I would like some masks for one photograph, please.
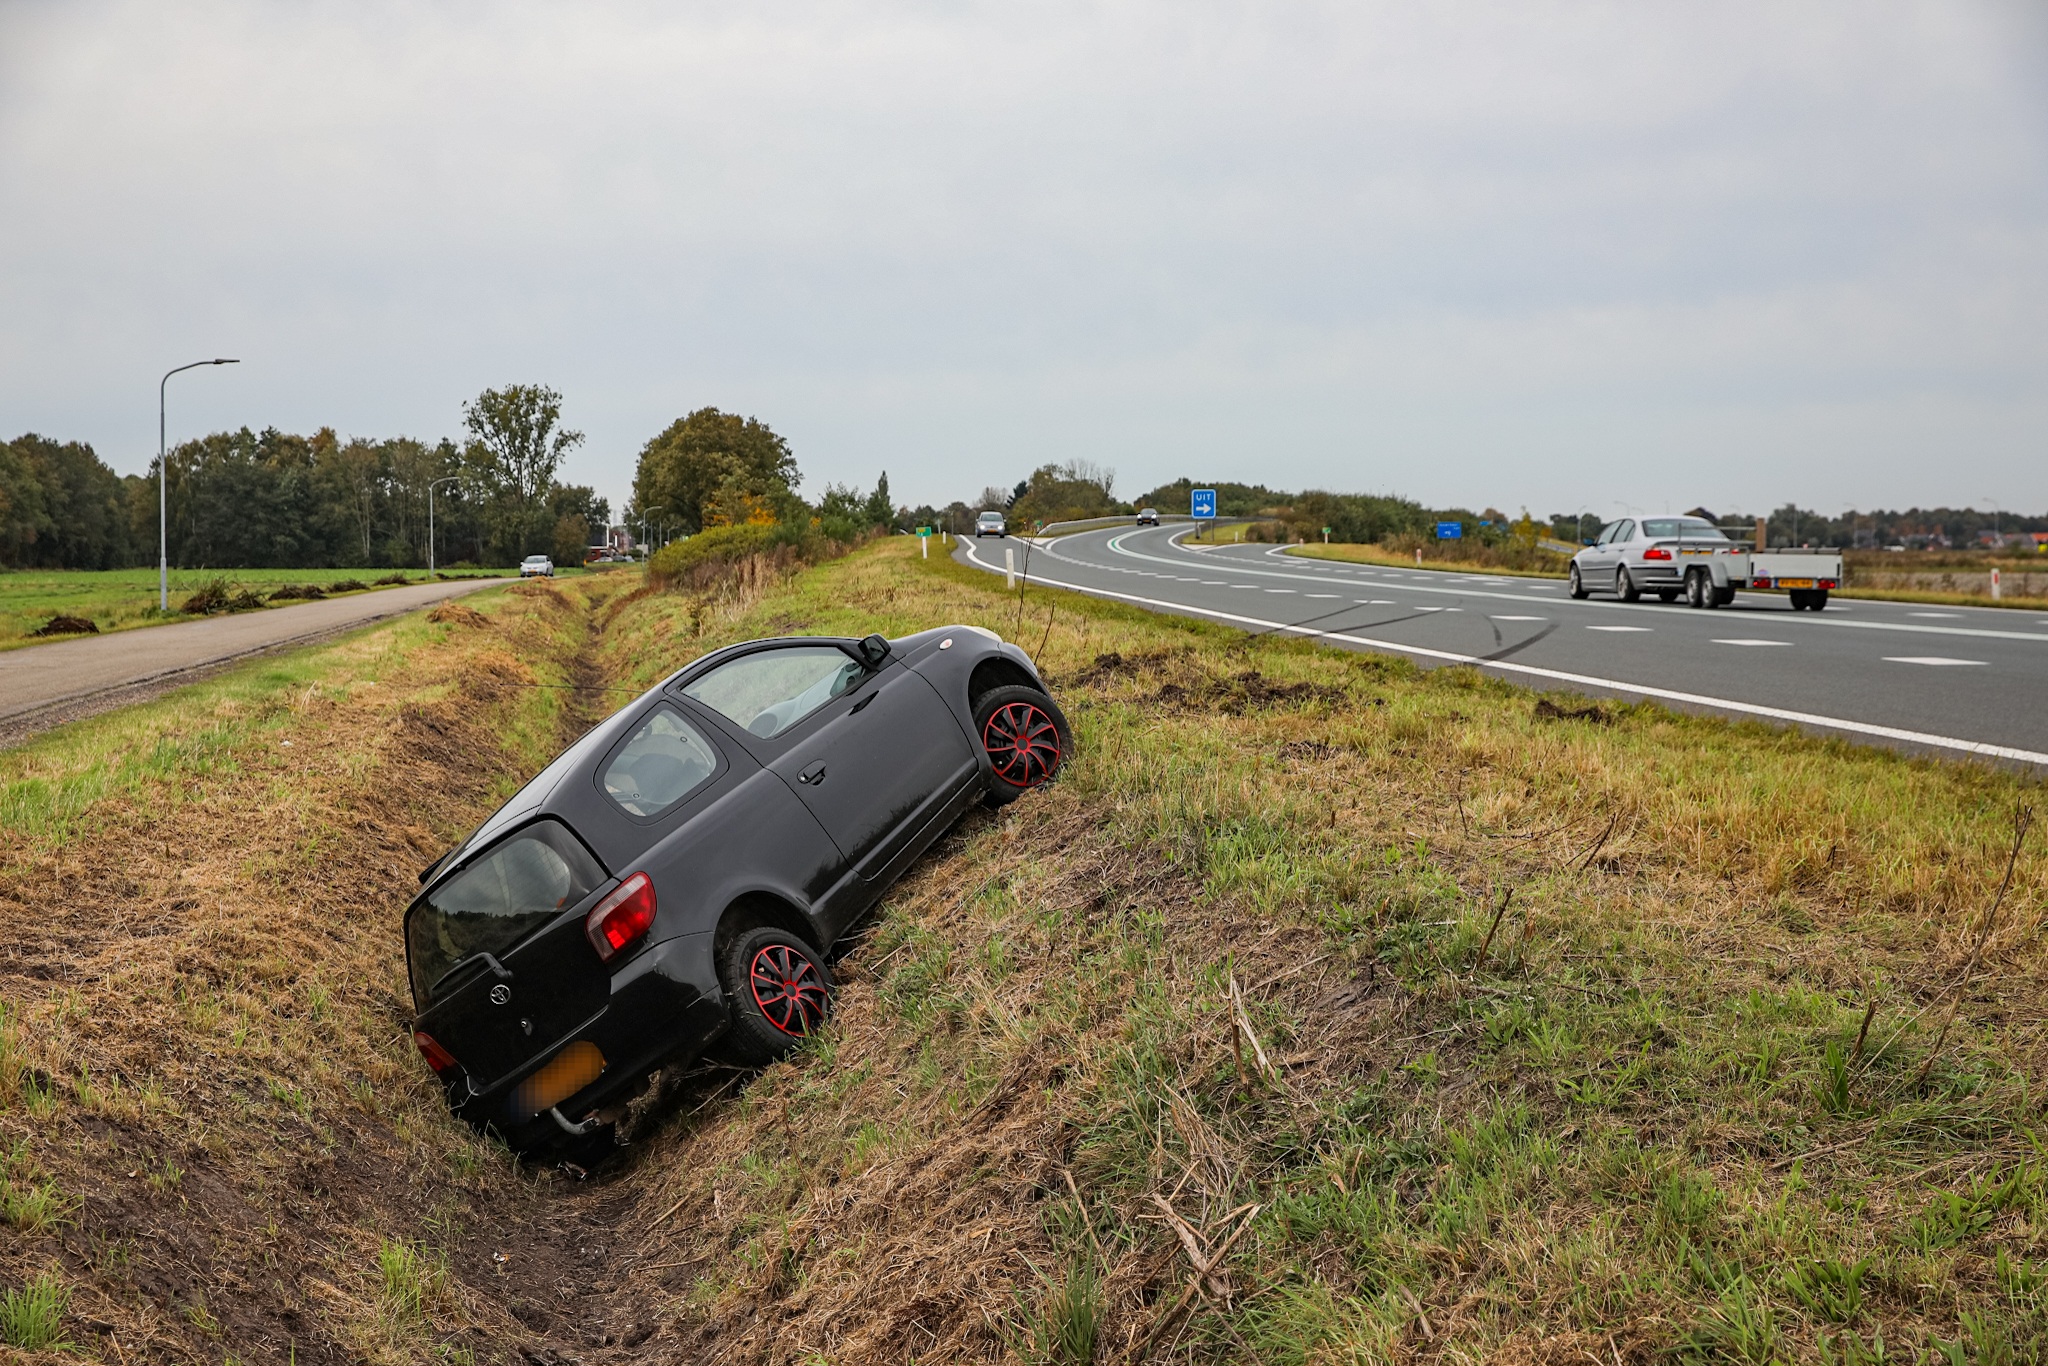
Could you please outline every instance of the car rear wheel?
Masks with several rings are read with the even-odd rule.
[[[1574,599],[1584,599],[1589,596],[1589,592],[1584,585],[1578,564],[1575,562],[1570,565],[1568,575],[1568,595]]]
[[[1050,697],[1034,687],[1011,685],[990,689],[975,700],[974,717],[977,733],[991,763],[992,771],[987,800],[990,805],[1001,806],[1050,781],[1073,751],[1072,733],[1064,715]]]
[[[745,1066],[764,1066],[787,1054],[829,1019],[834,985],[829,968],[812,947],[786,930],[761,926],[735,938],[718,963],[733,1023],[716,1050],[726,1059]]]
[[[1615,578],[1615,593],[1624,600],[1631,603],[1640,601],[1641,591],[1634,583],[1627,567],[1624,565],[1617,568]]]

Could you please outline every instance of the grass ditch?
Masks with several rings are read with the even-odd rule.
[[[412,1047],[397,918],[417,871],[545,762],[590,716],[573,683],[586,676],[590,594],[612,586],[597,578],[586,587],[515,585],[246,667],[144,705],[70,725],[0,757],[0,916],[0,1215],[13,1229],[0,1248],[0,1344],[57,1361],[476,1362],[583,1347],[579,1257],[608,1238],[607,1194],[526,1170],[452,1123]]]
[[[1476,674],[1245,636],[1042,589],[1006,595],[998,581],[885,544],[724,606],[653,594],[622,605],[603,636],[612,672],[642,681],[724,640],[788,631],[895,632],[955,620],[997,628],[1039,654],[1080,734],[1082,757],[1054,790],[964,824],[909,878],[846,960],[838,1021],[800,1057],[743,1086],[710,1075],[623,1165],[637,1208],[625,1297],[661,1307],[644,1351],[745,1361],[1721,1361],[2032,1360],[2048,1349],[2048,1224],[2041,1139],[2041,929],[2048,865],[2029,842],[1992,917],[2024,780],[1647,706],[1559,704]]]
[[[809,569],[765,566],[689,593],[585,582],[517,585],[55,733],[0,760],[8,800],[0,908],[15,931],[0,954],[0,1214],[0,1334],[49,1332],[99,1360],[924,1362],[929,1361],[2030,1361],[2048,1350],[2048,1229],[2041,1134],[2047,869],[2036,834],[2012,859],[2014,809],[2039,793],[2017,776],[1637,705],[1543,698],[1477,674],[1245,635],[1034,587],[1020,593],[897,539]],[[595,686],[640,687],[724,642],[784,632],[900,633],[954,620],[995,627],[1037,655],[1079,732],[1081,755],[1054,789],[966,821],[911,873],[842,962],[839,1017],[795,1059],[753,1077],[706,1069],[663,1079],[629,1149],[585,1184],[516,1166],[451,1123],[409,1045],[396,916],[420,867],[595,714]]]

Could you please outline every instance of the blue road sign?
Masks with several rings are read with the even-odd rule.
[[[1438,539],[1462,539],[1462,523],[1454,521],[1436,523],[1436,535]]]
[[[1192,489],[1191,494],[1191,515],[1196,518],[1213,518],[1217,517],[1215,489]]]

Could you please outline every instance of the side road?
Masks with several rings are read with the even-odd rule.
[[[260,652],[300,643],[427,606],[482,588],[502,585],[507,580],[489,579],[418,584],[362,595],[108,635],[58,641],[0,653],[0,744],[12,743],[56,723],[131,702],[192,680],[209,670]]]

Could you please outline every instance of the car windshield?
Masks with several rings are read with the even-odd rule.
[[[528,556],[524,563],[531,565],[543,564],[547,562],[546,556]]]
[[[990,523],[999,522],[1003,520],[1002,514],[994,512],[986,512],[981,514],[978,520],[983,523]]]
[[[761,650],[720,666],[683,688],[685,695],[712,708],[758,737],[769,738],[779,735],[834,698],[844,694],[863,674],[863,667],[839,649],[827,646],[798,646]]]
[[[407,919],[407,938],[416,1005],[425,1010],[434,991],[451,969],[478,954],[505,952],[592,891],[604,880],[602,870],[566,828],[553,821],[540,821],[517,832],[422,897]]]
[[[1643,521],[1643,535],[1652,538],[1677,538],[1703,540],[1724,541],[1728,538],[1717,528],[1705,521],[1697,518],[1651,518]]]

